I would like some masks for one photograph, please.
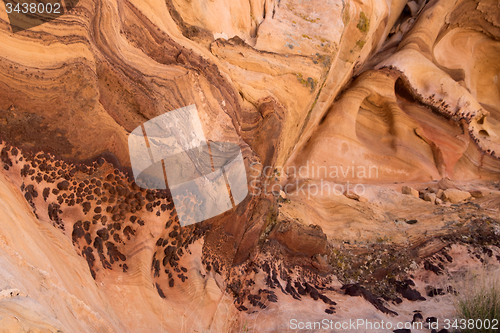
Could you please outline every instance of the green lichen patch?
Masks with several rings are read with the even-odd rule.
[[[295,15],[310,23],[316,23],[321,20],[320,19],[320,18],[313,19],[308,17],[305,15],[301,13],[295,11],[295,7],[293,5],[287,4],[287,8]]]
[[[350,5],[348,2],[344,7],[342,14],[342,20],[345,27],[350,21],[350,15],[349,11],[350,9]]]
[[[363,47],[366,43],[365,41],[361,40],[360,40],[356,42],[356,44],[361,50]]]
[[[298,80],[303,86],[308,87],[310,88],[311,92],[314,90],[317,85],[317,80],[310,77],[309,76],[306,80],[303,76],[302,73],[297,73],[295,74]]]
[[[364,12],[361,12],[360,14],[360,18],[357,27],[361,32],[366,33],[369,29],[369,19]]]
[[[271,208],[268,213],[266,220],[265,226],[259,238],[259,243],[261,244],[266,240],[270,233],[278,223],[277,216],[278,218],[278,213],[275,209]]]

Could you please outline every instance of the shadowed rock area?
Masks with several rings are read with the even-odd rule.
[[[0,2],[0,331],[5,332],[294,332],[289,322],[344,321],[361,318],[392,323],[453,317],[456,284],[468,271],[500,269],[500,9],[496,1],[448,0],[382,1],[252,0],[248,1],[64,0],[65,14],[41,22],[13,21],[5,2]],[[241,150],[247,176],[248,194],[240,204],[210,219],[181,228],[170,189],[144,189],[134,182],[128,139],[131,132],[157,116],[195,104],[210,155],[217,149],[213,142],[225,142]],[[201,205],[187,193],[180,200],[187,208]],[[431,332],[429,323],[410,332]],[[175,170],[174,174],[186,177],[187,170]],[[172,165],[164,162],[165,174]]]

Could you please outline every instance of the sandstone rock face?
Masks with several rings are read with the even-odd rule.
[[[500,80],[500,8],[495,0],[374,1],[222,0],[95,0],[65,1],[65,14],[25,31],[9,20],[7,1],[0,2],[0,275],[0,325],[2,332],[279,332],[292,330],[290,318],[305,322],[327,318],[337,321],[362,318],[396,323],[420,310],[424,316],[453,317],[453,289],[443,290],[459,272],[485,266],[497,268],[500,263]],[[206,142],[228,142],[240,147],[247,175],[249,194],[239,205],[203,222],[181,228],[170,190],[143,189],[134,182],[128,144],[130,133],[158,115],[195,104]],[[199,205],[188,193],[182,199],[189,208]]]

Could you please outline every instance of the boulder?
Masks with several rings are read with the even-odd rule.
[[[402,189],[402,194],[411,195],[417,198],[419,198],[419,191],[408,186],[403,186]]]
[[[431,193],[437,193],[438,191],[439,190],[435,187],[431,187],[433,186],[430,187],[429,186],[426,190]]]
[[[476,198],[480,198],[484,196],[482,192],[483,191],[477,190],[472,190],[468,192],[470,193],[472,197]]]
[[[470,198],[471,196],[470,192],[463,191],[456,189],[448,189],[443,192],[443,200],[446,201],[453,203],[458,203],[465,200]]]
[[[435,193],[425,193],[424,196],[424,200],[427,201],[432,202],[430,203],[435,204],[437,197]]]
[[[366,202],[369,200],[365,197],[364,197],[352,192],[349,192],[345,191],[344,194],[344,196],[350,199],[355,200],[361,202]]]
[[[320,226],[312,225],[307,226],[293,221],[281,221],[272,231],[269,236],[269,239],[273,239],[279,242],[283,246],[293,253],[302,253],[307,254],[311,257],[317,254],[323,255],[328,253],[328,243],[326,235],[323,232]]]

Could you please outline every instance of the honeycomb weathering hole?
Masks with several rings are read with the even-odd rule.
[[[479,133],[480,135],[488,137],[489,135],[489,133],[485,130],[480,130]]]

